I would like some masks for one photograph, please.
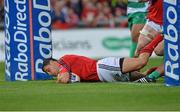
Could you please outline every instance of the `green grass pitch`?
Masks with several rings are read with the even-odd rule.
[[[4,81],[4,64],[0,62],[0,111],[10,110],[37,110],[35,111],[42,110],[50,111],[59,110],[68,110],[70,111],[75,110],[79,111],[84,110],[92,110],[101,111],[105,110],[109,111],[120,110],[143,110],[141,111],[150,110],[164,110],[169,111],[176,110],[180,110],[180,87],[166,87],[163,83],[163,79],[160,79],[157,83],[153,84],[146,84],[124,83],[86,83],[66,84],[68,85],[60,84],[56,84],[54,80],[46,81],[38,81],[18,82],[20,81],[12,82],[8,82]],[[156,59],[151,59],[150,62],[146,68],[155,65],[160,64],[163,60],[158,58]]]

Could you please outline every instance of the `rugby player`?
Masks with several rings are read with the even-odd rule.
[[[150,5],[148,9],[147,17],[147,21],[145,25],[141,31],[140,30],[140,34],[137,47],[136,52],[136,56],[138,56],[141,49],[144,47],[155,38],[158,34],[162,34],[163,17],[163,11],[162,2],[164,1],[160,0],[149,0],[149,3]],[[161,45],[163,45],[162,43]]]
[[[154,38],[156,38],[157,35],[162,33],[163,17],[163,13],[162,2],[164,1],[160,0],[148,0],[150,4],[149,8],[148,9],[147,20],[148,18],[147,22],[144,27],[140,33],[141,33],[139,38],[137,47],[135,56],[137,56],[139,55],[139,51],[145,46]],[[152,78],[156,79],[163,75],[164,71],[164,64],[161,64],[160,66],[151,73],[147,75],[147,77],[140,79],[139,82],[143,81],[147,82],[147,80],[145,79]],[[154,49],[155,53],[159,56],[163,56],[164,52],[164,45],[163,47],[164,41],[161,41],[159,45]],[[145,2],[142,0],[141,0],[141,2]],[[145,0],[146,3],[147,0]]]
[[[138,38],[140,34],[139,32],[141,31],[144,26],[144,25],[146,22],[146,16],[148,5],[147,1],[146,3],[140,3],[129,0],[128,0],[127,9],[128,21],[128,25],[130,29],[131,33],[131,41],[132,41],[130,49],[130,57],[134,57],[134,56],[136,49],[138,41]]]
[[[140,69],[146,65],[148,61],[148,60],[152,53],[154,49],[158,44],[163,39],[161,35],[156,38],[154,38],[152,42],[146,47],[142,49],[141,53],[138,58],[130,58],[112,57],[104,58],[100,60],[97,61],[83,56],[73,55],[66,55],[62,57],[58,60],[52,58],[44,60],[42,68],[42,70],[50,75],[54,75],[57,76],[57,82],[60,83],[79,82],[79,81],[84,82],[120,82],[125,82],[134,81],[143,77],[145,76],[141,74],[136,72],[135,71]],[[153,80],[148,80],[149,82],[153,82]]]
[[[140,78],[144,77],[145,76],[137,72],[127,73],[123,73],[122,74],[121,69],[123,58],[111,57],[105,58],[97,61],[89,58],[87,57],[76,55],[65,55],[58,60],[52,58],[44,60],[42,70],[50,75],[58,76],[57,77],[57,83],[85,82],[125,82],[134,81]]]

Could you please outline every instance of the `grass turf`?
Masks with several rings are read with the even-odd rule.
[[[66,84],[68,85],[60,84],[56,84],[53,80],[47,81],[38,81],[18,82],[20,81],[12,82],[4,82],[4,66],[2,62],[0,65],[0,110],[60,110],[79,110],[77,111],[84,110],[120,110],[170,110],[168,111],[176,110],[180,110],[180,97],[179,95],[180,91],[179,87],[165,87],[161,80],[160,82],[153,84],[146,84],[124,83],[86,83]],[[148,64],[148,67],[162,63],[162,59],[151,59],[150,64]]]

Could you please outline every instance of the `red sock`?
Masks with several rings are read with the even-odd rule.
[[[150,74],[158,68],[157,66],[153,67],[152,67],[146,71],[146,75]]]
[[[152,54],[152,52],[153,52],[155,48],[159,43],[160,42],[163,40],[163,36],[160,34],[158,35],[148,44],[140,51],[140,54],[144,53],[148,53]]]

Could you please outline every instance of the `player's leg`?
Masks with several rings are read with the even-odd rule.
[[[135,56],[138,56],[141,49],[144,47],[150,42],[159,34],[160,34],[161,30],[161,26],[156,24],[157,23],[155,23],[151,21],[147,21],[147,22],[144,27],[140,33],[139,40],[138,38],[138,43],[136,51]]]
[[[163,56],[164,54],[164,40],[160,42],[154,50],[155,54],[159,56]]]
[[[130,49],[130,57],[134,57],[134,56],[136,49],[138,41],[139,33],[140,35],[139,31],[143,28],[144,24],[135,24],[132,26],[131,33],[132,43]]]
[[[128,21],[131,32],[131,37],[132,43],[130,49],[130,57],[134,57],[134,56],[136,49],[138,41],[138,38],[140,34],[140,32],[143,28],[146,22],[146,13],[144,12],[139,12],[135,13],[128,15],[128,19],[129,17]]]
[[[122,60],[122,58],[114,57],[109,57],[107,58],[103,58],[105,59],[98,60],[97,65],[97,71],[99,79],[103,82],[118,82],[116,81],[120,82],[118,81],[123,82],[128,82],[129,80],[129,73],[125,74],[122,74],[121,70],[120,69],[121,67],[120,60]]]
[[[147,64],[148,60],[152,53],[154,49],[163,39],[164,38],[160,35],[159,35],[151,41],[148,45],[141,50],[140,55],[138,58],[124,58],[122,66],[122,69],[121,69],[123,73],[130,72],[141,69],[142,68]]]
[[[135,81],[139,79],[144,77],[145,75],[137,71],[133,71],[135,72],[131,72],[130,75],[130,81]]]
[[[164,72],[164,63],[162,64],[159,66],[158,66],[156,70],[155,70],[151,73],[146,76],[153,79],[156,79],[162,76]]]
[[[134,82],[143,83],[156,82],[156,79],[162,76],[164,72],[164,64],[161,64],[161,65],[157,67],[154,71],[149,74],[147,74],[147,76],[139,79]]]
[[[159,78],[164,72],[164,64],[161,65],[155,69],[154,70],[154,71],[149,74],[147,74],[147,76],[136,81],[136,82],[145,83],[151,82],[155,82],[155,79]],[[162,35],[158,35],[153,41],[140,51],[140,53],[147,52],[152,53],[152,49],[156,46],[153,46],[156,44],[152,42],[155,40],[156,40],[160,41],[158,45],[157,45],[155,49],[156,49],[156,53],[159,53],[157,54],[162,55],[163,53],[163,42],[162,38],[163,39]]]
[[[148,60],[151,55],[150,53],[143,53],[137,58],[124,58],[122,66],[122,69],[121,69],[123,73],[132,72],[132,71],[136,71],[142,68],[147,64]]]
[[[151,78],[157,79],[158,78],[163,75],[164,71],[164,63],[162,64],[155,69],[152,73],[148,74],[148,77]],[[163,56],[164,54],[164,41],[161,41],[157,46],[154,51],[155,51],[155,53],[159,56]]]

